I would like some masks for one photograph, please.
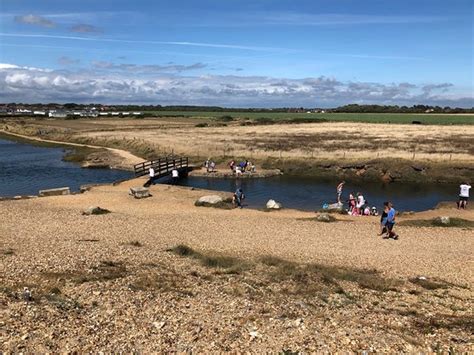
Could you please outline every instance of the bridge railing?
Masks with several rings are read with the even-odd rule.
[[[148,174],[151,167],[155,170],[155,177],[159,178],[169,174],[174,168],[179,170],[188,169],[189,164],[188,157],[179,157],[169,156],[142,162],[134,165],[134,172],[136,177],[143,176]]]

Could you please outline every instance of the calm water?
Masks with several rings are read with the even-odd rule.
[[[239,181],[228,179],[211,179],[196,177],[189,177],[180,181],[181,185],[213,190],[234,192],[239,185],[247,196],[245,204],[253,208],[263,208],[270,198],[282,203],[284,207],[305,210],[313,210],[320,209],[324,203],[336,203],[336,186],[338,182],[319,181],[313,178],[304,178],[281,176],[264,179],[243,179]],[[404,184],[363,183],[358,185],[347,183],[343,191],[343,200],[347,199],[350,192],[361,192],[371,206],[381,207],[386,200],[391,200],[399,211],[419,211],[433,208],[438,202],[457,199],[458,187],[454,185],[438,184],[434,185]]]
[[[80,185],[92,183],[108,183],[132,177],[132,173],[120,170],[104,169],[83,169],[77,164],[61,161],[65,150],[62,148],[50,148],[40,147],[8,140],[0,139],[0,196],[31,195],[36,195],[40,189],[44,189],[69,186],[72,191],[78,191]]]
[[[68,186],[74,191],[78,191],[81,185],[91,183],[108,183],[132,177],[132,173],[124,171],[107,169],[83,169],[77,164],[61,161],[64,154],[63,148],[46,148],[0,139],[0,196],[29,195],[36,195],[40,189]],[[242,188],[247,197],[245,203],[248,207],[257,208],[263,208],[270,197],[282,203],[284,207],[305,210],[313,210],[321,208],[324,203],[333,203],[336,199],[335,188],[337,181],[330,182],[309,178],[304,178],[282,176],[264,179],[244,179],[240,180],[224,179],[210,179],[195,177],[189,177],[180,181],[180,185],[212,190],[234,192],[238,186]],[[438,202],[456,199],[458,194],[458,185],[436,184],[438,185],[365,183],[358,185],[347,183],[344,189],[343,198],[347,199],[349,192],[362,192],[370,205],[380,207],[385,200],[392,200],[398,210],[409,210],[418,211],[433,208]]]

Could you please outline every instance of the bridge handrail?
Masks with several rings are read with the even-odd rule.
[[[165,175],[169,173],[175,167],[179,169],[188,168],[189,161],[187,157],[183,157],[167,156],[154,159],[133,165],[136,178],[147,174],[151,166],[155,169],[155,176],[160,177]]]

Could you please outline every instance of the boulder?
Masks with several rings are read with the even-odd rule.
[[[336,218],[335,218],[331,215],[327,213],[322,213],[316,217],[316,220],[320,222],[324,222],[327,223],[336,221]]]
[[[216,195],[206,195],[208,196],[203,196],[200,198],[195,202],[195,206],[202,207],[210,207],[224,209],[232,209],[235,207],[232,202],[232,198],[231,197],[227,198],[224,198],[220,196]]]
[[[451,222],[450,217],[446,216],[439,216],[441,217],[437,217],[433,220],[433,224],[438,225],[449,225]]]
[[[83,215],[98,215],[110,213],[111,211],[102,208],[97,206],[91,206],[83,211],[82,214]]]
[[[282,208],[282,204],[275,201],[276,200],[271,199],[266,203],[266,207],[267,209],[278,210]]]
[[[59,188],[40,190],[39,192],[39,196],[41,197],[52,196],[69,195],[70,193],[70,188],[68,187],[61,187],[63,188]]]
[[[129,194],[138,199],[150,197],[151,195],[148,188],[144,187],[134,187],[130,188]]]
[[[197,206],[203,206],[216,205],[223,202],[223,198],[221,196],[215,195],[205,195],[207,196],[203,196],[198,199],[195,204]]]

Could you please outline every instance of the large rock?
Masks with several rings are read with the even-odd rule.
[[[271,199],[266,203],[266,207],[267,209],[278,210],[282,208],[282,204],[275,201],[276,200]]]
[[[41,197],[52,196],[69,195],[70,193],[70,188],[68,187],[61,187],[63,188],[59,188],[40,190],[39,192],[39,196]]]
[[[221,196],[215,195],[206,195],[208,196],[203,196],[198,199],[195,204],[196,206],[201,205],[199,206],[212,205],[216,205],[223,202],[223,198]]]
[[[129,194],[138,199],[150,197],[151,195],[148,188],[144,187],[131,187],[130,190]]]
[[[110,213],[110,211],[97,206],[91,206],[82,212],[83,215],[98,215]]]
[[[223,209],[232,209],[235,207],[232,202],[232,198],[224,198],[220,196],[216,195],[206,195],[208,196],[203,196],[200,198],[195,202],[195,206],[202,207],[211,207]]]

